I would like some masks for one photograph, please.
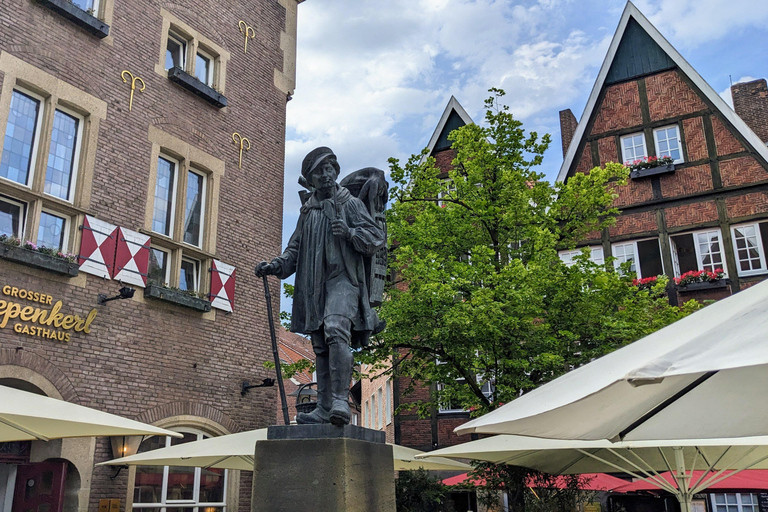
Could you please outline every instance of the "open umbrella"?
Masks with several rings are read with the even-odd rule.
[[[746,470],[725,479],[708,487],[707,490],[768,490],[768,470]],[[659,488],[645,481],[639,480],[632,482],[626,482],[622,485],[612,489],[617,492],[658,491]],[[668,471],[660,475],[663,479],[674,485],[674,475]],[[697,479],[702,476],[702,471],[694,471],[693,478]]]
[[[441,457],[487,461],[525,467],[551,474],[577,474],[611,472],[623,472],[675,495],[681,504],[682,512],[690,511],[690,503],[694,495],[747,468],[768,469],[768,437],[691,440],[613,442],[606,440],[589,441],[533,438],[524,436],[498,435],[438,450],[417,456],[419,458]],[[660,475],[669,471],[673,476],[671,483]]]
[[[646,337],[577,369],[518,398],[498,409],[458,427],[456,433],[514,434],[559,439],[582,439],[647,440],[724,438],[768,435],[768,408],[756,406],[768,393],[768,280],[692,314]]]
[[[76,437],[151,435],[182,437],[181,434],[72,403],[0,385],[0,442],[35,440],[47,441],[51,439]]]
[[[257,442],[267,440],[267,429],[259,429],[215,437],[153,450],[101,463],[97,465],[137,465],[218,468],[253,471],[255,446]],[[417,460],[415,457],[426,452],[392,444],[394,463],[393,469],[397,471],[423,468],[429,470],[450,470],[465,471],[471,468],[466,464],[448,459]]]
[[[579,489],[590,491],[611,491],[619,489],[632,484],[625,480],[603,473],[583,474],[584,480],[579,486]],[[444,479],[442,483],[448,486],[472,484],[475,485],[484,485],[485,483],[482,479],[478,480],[473,479],[468,481],[468,474],[464,473],[456,476]],[[568,482],[562,477],[558,477],[554,483],[554,487],[559,488],[567,488]],[[529,488],[535,485],[533,481],[526,482]],[[618,492],[626,492],[622,490]]]

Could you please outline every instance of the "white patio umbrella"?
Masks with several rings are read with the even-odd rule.
[[[731,438],[727,439],[613,442],[606,440],[593,441],[548,439],[509,435],[498,435],[418,455],[416,459],[423,458],[440,457],[487,461],[525,467],[551,474],[575,474],[613,472],[624,472],[675,495],[680,502],[682,512],[690,511],[690,502],[695,494],[745,469],[768,469],[768,437]],[[659,475],[665,472],[673,473],[675,480],[674,485]],[[694,470],[702,473],[693,474]]]
[[[0,442],[35,440],[47,441],[51,439],[75,437],[153,435],[182,437],[181,434],[136,421],[64,401],[0,385]]]
[[[768,435],[768,407],[761,406],[768,395],[768,280],[702,309],[646,337],[577,369],[518,398],[498,409],[458,427],[456,433],[514,434],[557,439],[576,439],[649,440],[725,438]]]
[[[154,450],[101,463],[97,465],[137,465],[217,468],[253,471],[255,443],[267,440],[267,428],[214,437]],[[411,470],[421,468],[429,470],[448,470],[465,471],[471,468],[466,464],[448,459],[415,460],[415,456],[425,452],[393,444],[394,471]]]

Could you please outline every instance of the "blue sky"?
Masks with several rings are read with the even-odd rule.
[[[320,145],[330,146],[338,156],[342,175],[368,165],[386,170],[389,156],[403,160],[425,147],[451,95],[455,96],[475,122],[483,122],[482,106],[491,86],[506,90],[506,104],[527,129],[553,135],[541,171],[553,181],[562,162],[558,112],[569,107],[579,119],[626,2],[617,0],[307,0],[299,5],[296,91],[287,111],[283,244],[287,242],[298,217],[298,178],[301,161],[306,153]],[[768,2],[761,0],[637,0],[635,4],[714,89],[730,101],[729,76],[735,82],[768,76]]]

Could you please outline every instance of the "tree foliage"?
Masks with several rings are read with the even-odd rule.
[[[436,512],[441,510],[446,500],[447,487],[443,485],[439,477],[431,477],[426,470],[420,469],[409,471],[400,471],[396,483],[396,512]]]
[[[613,224],[618,211],[613,205],[616,186],[624,185],[629,171],[618,163],[571,176],[566,183],[548,183],[537,169],[551,138],[527,132],[500,101],[504,91],[494,90],[487,102],[484,126],[473,124],[459,128],[450,135],[456,155],[447,178],[424,153],[412,156],[405,164],[391,158],[391,207],[388,214],[392,269],[398,277],[379,313],[389,324],[361,357],[366,362],[395,358],[398,372],[426,384],[441,384],[431,403],[420,403],[424,415],[438,402],[484,413],[577,366],[627,344],[678,319],[698,307],[693,301],[679,308],[670,306],[664,295],[665,277],[649,291],[632,286],[632,273],[614,271],[612,259],[600,266],[589,261],[586,251],[569,267],[559,259],[558,250],[574,248],[578,241],[596,238],[599,246],[601,230]],[[483,393],[483,383],[492,383],[494,394]]]

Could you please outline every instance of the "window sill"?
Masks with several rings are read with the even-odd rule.
[[[222,108],[227,106],[227,98],[214,89],[203,83],[193,76],[187,73],[178,67],[174,67],[168,70],[168,79],[185,89],[200,97],[218,108]]]
[[[151,298],[174,304],[196,310],[202,312],[207,312],[211,311],[211,302],[207,300],[192,296],[182,291],[174,290],[149,283],[144,290],[144,298]]]
[[[101,39],[108,37],[110,28],[107,24],[85,11],[81,9],[68,0],[37,0],[40,4],[72,22],[91,34]]]
[[[687,285],[678,285],[678,291],[682,293],[695,291],[716,289],[727,288],[730,284],[730,279],[722,279],[715,282],[703,282],[691,283]]]
[[[630,172],[630,178],[635,179],[647,177],[657,175],[669,173],[673,173],[675,170],[675,164],[673,163],[662,166],[659,166],[651,168],[634,170]]]
[[[79,272],[79,267],[77,263],[68,261],[35,251],[24,249],[20,247],[4,244],[0,244],[0,258],[30,267],[46,270],[57,274],[72,277],[76,277]]]

